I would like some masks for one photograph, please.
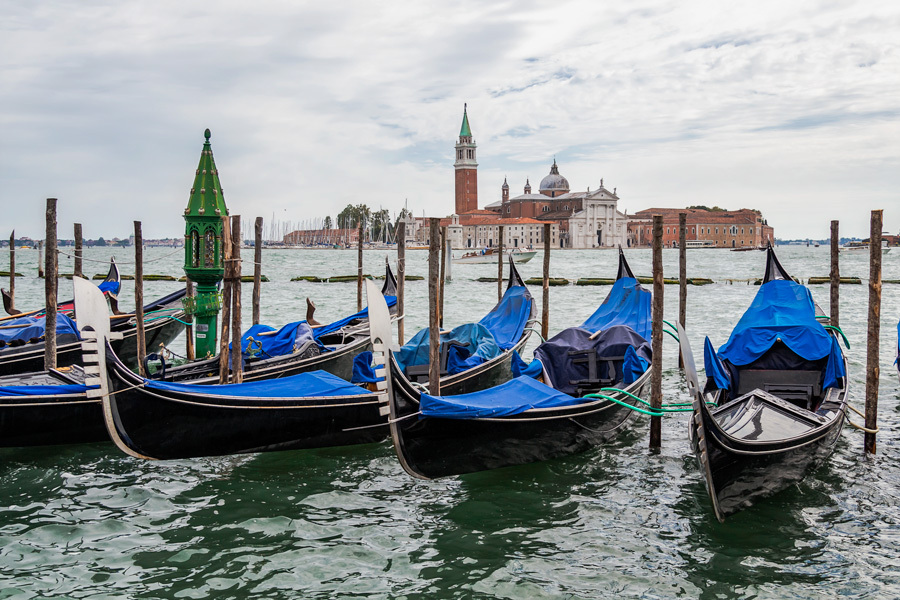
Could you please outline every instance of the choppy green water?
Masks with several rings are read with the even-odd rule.
[[[401,470],[388,443],[358,447],[154,463],[126,457],[110,444],[0,451],[0,598],[355,598],[471,598],[725,598],[900,597],[900,528],[897,370],[893,367],[900,314],[900,285],[884,285],[878,455],[862,457],[862,435],[848,426],[830,463],[801,484],[719,524],[712,515],[700,475],[688,445],[686,415],[664,418],[662,453],[649,453],[646,418],[617,443],[571,458],[433,482],[414,481]],[[354,274],[356,251],[268,251],[264,254],[263,321],[276,325],[304,316],[306,295],[316,299],[320,321],[355,311],[356,285],[289,283],[292,275]],[[754,286],[720,284],[689,288],[688,330],[695,350],[707,334],[720,346],[756,291]],[[496,301],[496,285],[470,281],[497,272],[494,265],[455,266],[446,294],[445,325],[479,319]],[[853,404],[863,407],[867,285],[841,287],[841,324],[849,338]],[[746,278],[762,275],[764,253],[699,250],[689,252],[689,277]],[[603,299],[608,287],[551,287],[551,331],[582,322]],[[614,251],[572,251],[553,254],[552,276],[612,276],[617,261]],[[778,254],[788,271],[801,278],[828,274],[828,248],[781,247]],[[43,281],[35,278],[36,251],[17,254],[18,269],[28,276],[17,281],[18,307],[41,305]],[[665,338],[664,391],[667,401],[686,401],[673,339]],[[426,282],[407,283],[407,336],[426,323]],[[145,273],[179,274],[181,254],[169,249],[149,249]],[[842,257],[842,275],[867,277],[867,255]],[[635,273],[650,275],[650,251],[626,252]],[[884,278],[900,279],[900,250],[884,256]],[[408,252],[408,273],[426,274],[425,251]],[[366,272],[381,273],[385,252],[366,251]],[[666,286],[666,317],[677,318],[677,286]],[[145,298],[160,296],[180,283],[147,282]],[[665,274],[677,275],[677,252],[665,251]],[[525,277],[540,275],[540,255],[520,269]],[[828,286],[812,286],[813,294],[827,310]],[[98,261],[111,252],[91,249],[87,256]],[[125,281],[121,297],[126,305],[133,288]],[[250,286],[245,284],[243,306],[249,315]],[[102,264],[90,263],[85,272],[106,272]],[[129,250],[117,254],[122,263],[132,260]],[[71,261],[63,261],[60,271],[71,272]],[[71,295],[64,281],[61,297]]]

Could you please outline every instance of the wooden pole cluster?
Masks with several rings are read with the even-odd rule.
[[[686,328],[687,279],[686,270],[686,234],[687,230],[686,219],[687,214],[683,212],[679,214],[679,322],[683,328]],[[679,368],[683,370],[684,366],[683,357],[679,348]]]
[[[241,339],[242,331],[241,266],[241,223],[240,216],[236,215],[231,217],[232,222],[231,231],[231,239],[232,249],[231,253],[232,299],[232,345],[232,383],[243,383]]]
[[[829,321],[832,326],[839,327],[839,291],[840,281],[839,258],[839,221],[831,220],[831,246],[830,244],[831,255],[830,286],[830,306]]]
[[[224,269],[224,275],[222,289],[222,303],[220,337],[219,343],[220,347],[219,382],[223,384],[228,382],[229,364],[229,353],[228,348],[230,340],[231,308],[231,281],[230,272],[232,243],[230,243],[231,235],[230,218],[222,215],[223,226],[222,235],[222,253]]]
[[[662,260],[663,215],[653,215],[652,261],[653,277],[652,316],[652,334],[651,349],[652,353],[651,372],[651,407],[656,410],[662,409],[662,362],[663,310],[663,294],[664,284]],[[652,416],[650,430],[650,449],[657,449],[661,448],[661,417]]]
[[[57,198],[47,198],[46,203],[46,253],[44,269],[45,277],[45,307],[46,312],[45,325],[45,345],[44,366],[45,370],[55,369],[57,365],[57,348],[56,331],[57,309],[57,288],[58,284],[57,263]]]
[[[499,224],[498,257],[498,302],[502,299],[503,293],[503,274],[504,252],[504,226]]]
[[[447,257],[447,227],[443,225],[440,229],[441,252],[440,253],[440,274],[438,296],[438,307],[439,327],[442,328],[444,320],[444,298],[446,277]]]
[[[545,223],[543,227],[544,246],[543,269],[542,294],[542,337],[546,340],[549,336],[549,280],[550,262],[551,240],[551,223]]]
[[[135,302],[136,345],[138,365],[138,371],[141,377],[148,377],[144,363],[144,358],[146,354],[146,343],[144,317],[143,284],[143,256],[142,225],[140,221],[134,221],[135,274],[134,284]]]
[[[357,298],[357,312],[362,311],[362,299],[363,277],[363,235],[364,233],[362,223],[360,223],[358,232],[359,236],[358,243],[358,263]]]
[[[405,252],[406,248],[405,243],[405,223],[402,219],[398,224],[396,235],[397,235],[397,269],[398,273],[397,294],[398,336],[398,340],[401,347],[404,343],[404,303],[405,281]]]
[[[10,257],[9,261],[10,265],[9,282],[9,292],[11,303],[10,309],[15,309],[15,275],[16,271],[15,258],[15,231],[13,230],[10,237],[9,247],[10,251]]]
[[[883,210],[873,210],[871,214],[869,247],[870,253],[869,293],[868,312],[866,386],[865,427],[873,431],[877,429],[877,418],[878,388],[880,372],[879,365],[880,321],[882,277],[881,267],[882,259],[882,228]],[[864,435],[864,443],[865,453],[876,453],[876,434],[867,431]]]
[[[252,300],[252,321],[253,325],[259,324],[260,320],[261,280],[262,238],[263,228],[263,217],[257,217],[255,221],[254,260],[254,284]]]
[[[186,356],[189,361],[193,361],[195,358],[193,315],[189,314],[185,314],[186,326],[185,325],[186,343]],[[186,297],[191,299],[194,295],[194,283],[190,279],[186,279]]]
[[[429,230],[430,234],[429,249],[429,336],[430,343],[429,350],[429,392],[433,395],[440,395],[440,355],[439,350],[440,338],[438,315],[438,299],[439,289],[438,282],[440,267],[439,263],[440,245],[440,220],[436,218],[431,218]]]
[[[82,224],[78,223],[74,223],[74,230],[75,245],[74,258],[74,262],[73,277],[83,277],[83,243]]]

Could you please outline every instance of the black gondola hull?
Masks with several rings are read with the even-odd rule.
[[[690,434],[691,444],[705,477],[706,486],[719,521],[729,515],[749,507],[759,500],[776,494],[801,481],[824,462],[832,453],[842,430],[844,418],[842,413],[828,426],[814,430],[808,435],[788,440],[781,440],[766,444],[746,444],[732,438],[722,431],[706,406],[698,410],[699,404],[695,403],[695,413],[691,421]],[[698,419],[702,424],[702,429],[698,427]]]
[[[89,399],[83,393],[74,395],[44,396],[26,396],[4,397],[0,407],[0,447],[21,447],[85,443],[109,441],[109,437],[103,423],[102,405],[99,399]]]
[[[392,360],[392,399],[395,418],[400,419],[393,427],[395,446],[403,466],[411,475],[426,479],[457,475],[547,460],[580,453],[615,438],[634,418],[635,410],[604,400],[588,404],[550,410],[530,411],[509,417],[467,420],[426,417],[419,416],[419,393],[400,374],[396,363]],[[642,398],[649,395],[649,372],[627,389]],[[637,401],[624,397],[630,404]]]
[[[315,448],[378,442],[388,435],[386,417],[381,415],[378,396],[374,394],[357,396],[316,398],[239,398],[146,389],[139,386],[127,394],[115,392],[140,384],[141,380],[117,361],[114,353],[107,352],[107,363],[111,393],[104,401],[104,416],[117,444],[123,444],[132,454],[151,459],[175,459],[270,451]]]

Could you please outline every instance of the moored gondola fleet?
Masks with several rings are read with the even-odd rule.
[[[564,457],[607,442],[631,426],[640,414],[661,415],[660,408],[650,406],[651,294],[635,279],[621,250],[614,286],[588,319],[538,344],[530,363],[519,356],[531,336],[536,313],[533,298],[510,258],[507,289],[495,307],[480,320],[440,332],[440,394],[428,392],[429,332],[426,327],[401,348],[392,344],[392,325],[397,319],[396,281],[388,268],[382,289],[367,281],[368,308],[327,326],[300,320],[278,329],[256,326],[241,337],[242,383],[217,384],[222,356],[161,368],[145,378],[135,373],[137,353],[126,356],[123,342],[135,323],[109,313],[105,293],[117,293],[75,278],[75,319],[57,332],[69,357],[59,368],[43,371],[28,362],[15,362],[17,344],[0,350],[0,448],[111,440],[123,452],[143,459],[176,459],[381,442],[390,439],[403,470],[416,478],[431,479]],[[842,334],[816,304],[807,288],[793,280],[769,247],[761,286],[726,343],[716,351],[708,337],[704,345],[706,384],[700,384],[686,333],[678,330],[691,406],[687,434],[718,520],[800,481],[830,456],[845,422],[850,384]],[[182,331],[176,308],[183,292],[148,305],[149,310],[171,309],[170,319],[162,319],[154,348]]]

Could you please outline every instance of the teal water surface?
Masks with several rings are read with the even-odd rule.
[[[882,313],[878,454],[863,456],[861,433],[847,426],[829,463],[800,484],[718,524],[687,440],[687,414],[664,418],[662,451],[648,451],[648,421],[644,416],[618,441],[571,458],[430,482],[413,480],[401,469],[388,442],[366,446],[150,463],[126,456],[110,444],[0,450],[0,598],[727,598],[900,597],[900,528],[897,370],[894,366],[900,310],[900,285],[885,284]],[[304,317],[306,296],[316,300],[320,322],[356,310],[356,285],[289,282],[291,276],[353,274],[356,270],[356,251],[266,250],[263,259],[263,322],[277,325]],[[689,252],[689,277],[709,277],[718,283],[689,289],[687,326],[692,345],[699,350],[706,334],[720,346],[758,288],[743,282],[724,282],[761,276],[764,253],[698,250]],[[851,397],[858,409],[864,404],[868,256],[842,256],[842,275],[862,277],[865,284],[841,286],[841,324],[850,341]],[[497,301],[496,285],[472,281],[497,272],[494,265],[454,265],[446,291],[445,326],[476,320]],[[582,322],[604,298],[608,287],[551,287],[551,331]],[[552,255],[552,275],[571,278],[613,276],[617,258],[613,251],[559,251]],[[788,272],[804,279],[829,274],[828,248],[780,247],[778,253]],[[43,281],[36,278],[36,251],[18,252],[17,304],[21,309],[42,305]],[[665,338],[663,391],[667,402],[687,401],[673,340]],[[406,338],[427,322],[426,281],[408,282]],[[147,249],[145,272],[180,275],[181,252],[170,248]],[[635,274],[650,275],[650,251],[625,250]],[[86,273],[104,272],[110,249],[91,249]],[[407,269],[410,274],[427,274],[426,252],[409,251]],[[388,251],[366,251],[365,272],[381,273]],[[884,278],[900,279],[900,249],[885,255]],[[665,287],[665,314],[673,323],[678,315],[677,286]],[[160,296],[182,284],[147,281],[145,298]],[[677,251],[664,252],[666,276],[677,276]],[[520,268],[525,277],[540,276],[541,254]],[[131,249],[116,250],[123,273],[133,272]],[[814,296],[827,311],[828,285],[811,287]],[[133,287],[126,281],[120,297],[127,310]],[[244,285],[243,307],[249,321],[250,285]],[[69,282],[62,282],[60,297],[71,297]],[[64,257],[60,270],[71,273],[71,260]],[[181,338],[171,347],[183,351]]]

